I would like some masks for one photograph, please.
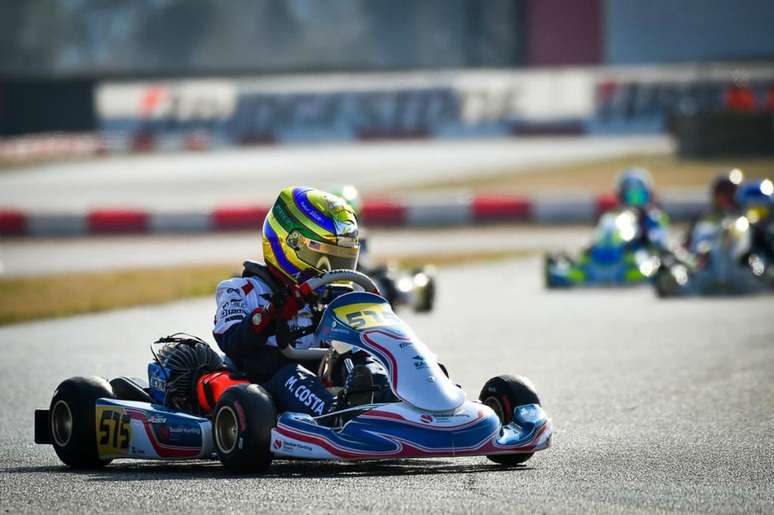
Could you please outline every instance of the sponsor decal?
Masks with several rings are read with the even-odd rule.
[[[157,436],[160,443],[181,446],[197,448],[201,446],[201,429],[198,424],[182,423],[161,424],[154,426],[154,431]]]
[[[401,321],[398,318],[391,310],[387,304],[356,303],[336,308],[334,312],[337,318],[350,327],[357,330],[400,325]]]
[[[156,375],[150,376],[150,388],[163,392],[166,388],[166,381],[161,377]]]
[[[417,355],[413,357],[415,369],[419,370],[427,368],[428,366],[426,362],[423,357]]]
[[[244,314],[245,310],[240,308],[238,309],[225,309],[221,310],[221,316],[227,316],[237,314]]]
[[[275,439],[273,443],[273,447],[278,450],[282,448],[282,441],[277,439]]]
[[[309,446],[304,444],[293,442],[287,441],[283,444],[286,449],[293,451],[299,450],[307,452],[312,452],[313,449]]]
[[[128,454],[129,444],[131,437],[131,430],[130,417],[123,408],[108,406],[96,406],[96,430],[98,454],[101,456],[119,456]]]
[[[315,394],[304,384],[297,384],[299,378],[295,377],[289,377],[284,384],[284,387],[299,401],[305,406],[309,408],[314,413],[320,416],[324,414],[325,406],[325,402]]]
[[[424,414],[420,416],[420,420],[425,423],[431,423],[433,422],[433,418],[432,416],[427,414]]]
[[[161,424],[165,423],[167,419],[165,417],[158,415],[151,415],[147,420],[149,423],[154,424]]]
[[[400,349],[404,349],[409,346],[412,345],[413,342],[409,341],[404,341],[400,343],[399,346]]]

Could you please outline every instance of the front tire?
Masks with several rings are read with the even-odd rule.
[[[420,274],[424,276],[425,281],[424,285],[420,287],[416,287],[416,294],[418,298],[414,310],[418,313],[427,313],[432,311],[434,307],[436,291],[435,275],[430,268],[421,269],[415,270],[413,275],[415,280]]]
[[[97,448],[95,401],[100,398],[114,398],[113,390],[105,379],[98,377],[73,377],[62,382],[56,389],[50,405],[49,414],[49,425],[52,444],[57,455],[63,463],[77,469],[93,469],[102,467],[110,463],[111,459],[100,459]]]
[[[502,425],[510,423],[513,418],[513,411],[515,407],[527,404],[540,404],[540,400],[531,382],[526,377],[507,375],[501,375],[491,379],[484,385],[478,399],[493,410],[497,415]],[[521,453],[517,454],[488,455],[487,458],[496,463],[510,466],[523,463],[530,459],[534,453]]]
[[[668,298],[676,296],[679,287],[669,268],[661,267],[657,270],[654,280],[654,285],[656,293],[659,298]]]
[[[237,473],[261,472],[267,470],[274,458],[270,449],[271,431],[276,424],[277,415],[273,400],[265,389],[255,384],[244,384],[231,387],[225,391],[217,403],[213,416],[213,429],[216,451],[220,460],[229,471]]]

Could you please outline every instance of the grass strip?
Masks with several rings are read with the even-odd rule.
[[[493,170],[489,173],[454,179],[421,182],[412,187],[412,191],[428,191],[461,190],[479,194],[503,194],[526,195],[563,192],[573,190],[597,193],[608,193],[613,191],[617,175],[626,167],[639,166],[647,168],[653,176],[656,189],[706,189],[714,177],[721,172],[727,172],[733,168],[740,168],[748,179],[771,177],[774,169],[774,158],[751,158],[732,160],[681,160],[671,155],[631,155],[625,157],[554,166],[542,166],[531,169],[511,169]]]
[[[47,318],[55,318],[142,305],[163,303],[186,298],[214,295],[215,288],[219,282],[240,272],[240,266],[232,264],[203,265],[94,272],[84,272],[33,277],[0,278],[0,325]],[[423,255],[395,258],[388,260],[406,268],[418,267],[429,263],[440,267],[526,256],[535,252],[524,250],[501,250],[503,251],[453,253],[433,256]]]

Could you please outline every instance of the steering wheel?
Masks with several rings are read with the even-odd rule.
[[[335,270],[324,273],[323,275],[306,280],[306,284],[313,292],[323,286],[337,282],[350,281],[362,287],[366,292],[380,294],[378,287],[369,277],[362,273],[352,270]]]
[[[378,287],[370,278],[363,273],[351,270],[334,270],[324,273],[323,275],[309,279],[304,284],[314,291],[324,286],[337,282],[350,281],[362,287],[366,292],[380,294]],[[291,345],[281,349],[282,354],[291,359],[296,360],[312,360],[321,359],[324,355],[328,353],[328,349],[320,348],[300,349],[296,349]]]

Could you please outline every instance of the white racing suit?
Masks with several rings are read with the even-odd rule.
[[[307,413],[313,416],[323,415],[333,407],[334,398],[324,387],[315,375],[300,363],[288,359],[281,353],[277,343],[277,329],[285,321],[279,320],[258,332],[252,316],[261,308],[265,309],[270,303],[282,302],[273,294],[282,288],[282,282],[273,279],[271,287],[266,280],[252,275],[246,270],[245,277],[228,279],[219,284],[216,291],[217,310],[215,315],[213,335],[221,349],[232,361],[238,370],[244,372],[250,381],[261,385],[272,395],[279,412],[290,411]],[[287,329],[292,332],[298,329],[310,327],[313,323],[313,316],[309,307],[304,306],[295,317],[287,321]],[[313,333],[295,340],[295,347],[303,349],[318,345]]]

